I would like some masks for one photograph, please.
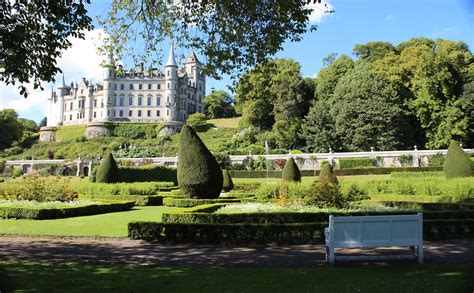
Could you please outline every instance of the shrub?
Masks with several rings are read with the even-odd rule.
[[[301,182],[301,175],[300,171],[293,158],[294,157],[290,157],[286,163],[282,171],[282,177],[283,181],[292,181]]]
[[[443,154],[439,153],[436,154],[428,157],[428,165],[434,167],[442,167],[444,163],[445,159],[445,157]]]
[[[159,123],[114,123],[116,124],[111,124],[107,127],[113,132],[115,137],[122,137],[132,139],[149,139],[156,138],[158,133],[162,129],[163,125]]]
[[[223,180],[222,172],[216,160],[192,128],[185,124],[181,131],[178,158],[178,168],[177,173],[178,179],[178,183],[184,195],[194,198],[217,198],[222,190]]]
[[[96,177],[98,168],[97,164],[96,166],[94,166],[89,176],[89,181],[94,183],[95,181],[96,183]]]
[[[8,199],[25,200],[32,200],[40,202],[51,201],[60,201],[65,202],[74,200],[78,197],[77,193],[70,188],[68,182],[60,181],[59,179],[49,180],[41,179],[36,176],[22,179],[21,185],[13,182],[0,188],[0,196]]]
[[[411,155],[404,155],[397,157],[397,159],[400,162],[401,166],[409,166],[413,165],[413,156]]]
[[[0,160],[0,174],[4,172],[5,164],[6,162],[4,160]]]
[[[324,161],[321,163],[321,167],[319,175],[319,179],[320,181],[329,182],[334,184],[338,184],[338,180],[334,172],[332,167],[328,161]]]
[[[194,113],[189,116],[187,120],[187,124],[191,127],[195,129],[196,131],[201,132],[207,131],[210,127],[211,125],[206,121],[207,119],[206,115],[203,113]]]
[[[358,201],[370,199],[370,198],[365,190],[361,189],[357,184],[351,184],[344,194],[345,197],[347,201]]]
[[[368,158],[345,158],[339,160],[339,168],[342,169],[346,169],[363,168],[372,167],[372,159]]]
[[[347,202],[341,193],[339,185],[336,183],[331,182],[327,180],[316,180],[312,186],[313,192],[312,192],[304,198],[305,204],[308,204],[323,208],[332,207],[339,208],[343,208],[347,207]]]
[[[472,162],[461,147],[460,148],[459,142],[452,140],[449,146],[448,150],[443,166],[444,172],[447,179],[471,176],[472,174]]]
[[[19,177],[23,175],[23,171],[22,169],[18,167],[14,167],[13,172],[13,177]]]
[[[119,168],[119,175],[120,173],[119,181],[122,182],[173,182],[175,185],[177,182],[177,173],[175,168],[171,168],[163,166],[149,165],[145,165],[138,168],[128,167],[123,167]]]
[[[80,136],[75,138],[75,142],[84,142],[88,139],[83,135]]]
[[[232,179],[230,175],[228,170],[226,169],[224,169],[223,172],[223,190],[226,192],[228,192],[234,188],[233,180]]]
[[[270,184],[261,184],[256,191],[256,198],[263,201],[270,201],[278,199],[280,195],[280,189],[278,185],[279,184],[272,183],[268,183]]]
[[[109,153],[99,166],[96,175],[96,182],[101,183],[115,183],[119,181],[119,170],[117,166],[116,162],[112,154],[110,153]]]

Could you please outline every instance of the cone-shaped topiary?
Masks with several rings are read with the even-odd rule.
[[[291,156],[286,163],[282,171],[282,177],[283,181],[290,181],[301,182],[301,175],[300,171],[293,158]]]
[[[338,180],[334,172],[332,167],[328,161],[323,161],[321,164],[321,169],[319,175],[319,179],[320,181],[324,181],[336,184],[338,184]]]
[[[99,183],[115,183],[119,181],[119,170],[117,166],[116,162],[112,154],[110,152],[101,163],[97,170],[96,177],[96,182]]]
[[[228,170],[226,169],[224,169],[223,172],[223,185],[222,189],[226,192],[227,192],[233,189],[234,187],[234,185],[232,179]]]
[[[471,176],[473,172],[472,171],[472,164],[470,159],[460,146],[459,142],[452,140],[449,146],[448,150],[443,166],[444,172],[447,179]]]
[[[191,127],[185,124],[181,129],[178,157],[178,165],[177,174],[179,187],[185,196],[195,198],[206,198],[210,199],[219,197],[223,184],[223,177],[222,172],[217,162],[214,157]]]

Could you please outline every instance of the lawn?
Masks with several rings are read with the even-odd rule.
[[[211,124],[212,124],[216,127],[221,128],[234,128],[234,129],[238,128],[241,117],[237,117],[233,118],[211,119],[206,121]]]
[[[96,215],[50,220],[18,220],[12,219],[0,220],[0,234],[22,234],[42,236],[83,236],[106,237],[127,237],[127,226],[130,221],[161,221],[162,213],[183,210],[187,209],[162,206],[148,206],[146,207],[134,207],[131,211],[119,212]]]
[[[382,174],[378,175],[367,175],[345,176],[337,176],[338,180],[342,181],[347,180],[355,180],[359,182],[364,182],[374,180],[382,180],[390,178],[390,174]],[[267,178],[232,178],[234,183],[255,183],[276,182],[281,182],[281,178],[273,178]],[[302,176],[302,183],[309,183],[314,181],[317,177],[306,176]]]
[[[66,263],[56,264],[44,262],[10,262],[0,262],[0,291],[71,292],[264,292],[426,292],[471,292],[474,287],[473,275],[474,266],[435,265],[395,264],[388,266],[370,266],[295,268],[183,268],[141,267],[122,265],[107,265]]]

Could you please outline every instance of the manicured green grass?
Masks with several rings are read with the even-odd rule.
[[[337,176],[338,180],[342,181],[347,180],[354,180],[362,182],[373,180],[382,180],[390,178],[390,174],[381,174],[379,175],[365,175],[343,176]],[[281,178],[268,178],[268,180],[265,178],[232,178],[232,179],[234,183],[254,183],[277,182],[281,182]],[[312,182],[317,178],[313,177],[306,176],[302,177],[302,183],[308,183]]]
[[[72,126],[63,126],[59,127],[55,134],[56,140],[61,141],[70,141],[80,137],[85,136],[86,125],[76,125]]]
[[[103,265],[70,263],[57,264],[42,262],[0,262],[0,291],[70,292],[386,292],[472,292],[474,266],[462,265],[426,265],[422,266],[414,264],[382,266],[325,267],[305,268],[185,268],[141,267],[122,265]]]
[[[187,210],[182,208],[175,208],[163,206],[150,206],[148,207],[136,207],[129,211],[78,217],[50,220],[13,220],[15,219],[0,220],[0,234],[21,234],[41,236],[82,236],[105,237],[127,237],[127,226],[130,221],[161,221],[162,214],[166,212],[179,211]]]
[[[237,117],[233,118],[229,118],[213,119],[207,120],[208,123],[212,124],[216,127],[221,128],[238,128],[241,117]]]

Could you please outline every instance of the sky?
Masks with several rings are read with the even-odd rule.
[[[288,42],[283,45],[283,50],[276,54],[276,58],[291,58],[301,63],[301,69],[303,77],[316,77],[318,72],[323,67],[322,59],[331,53],[345,54],[354,58],[351,53],[353,48],[356,44],[362,44],[373,41],[386,41],[395,45],[414,37],[440,38],[456,41],[463,41],[467,43],[472,52],[474,48],[474,0],[327,0],[328,4],[336,11],[331,14],[322,14],[316,9],[309,20],[318,25],[318,30],[304,35],[302,41],[297,43]],[[73,46],[63,54],[58,63],[64,74],[67,83],[79,81],[84,77],[95,82],[101,81],[102,71],[100,65],[102,57],[97,55],[96,46],[105,32],[95,23],[95,29],[86,35],[86,40],[72,40]],[[38,122],[46,115],[47,99],[51,94],[52,84],[44,84],[45,91],[33,91],[30,85],[31,96],[26,99],[19,95],[19,91],[14,87],[0,84],[0,109],[9,108],[15,109],[21,117],[32,119]],[[228,76],[223,76],[222,80],[207,79],[207,91],[225,89],[233,83]],[[107,1],[92,0],[92,4],[87,6],[89,13],[93,18],[104,13],[107,8]],[[57,85],[63,76],[59,75],[56,77]],[[126,67],[133,67],[125,61]]]

